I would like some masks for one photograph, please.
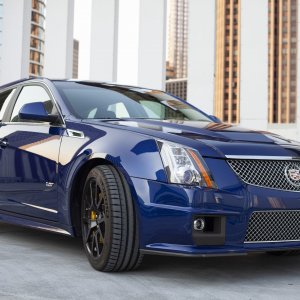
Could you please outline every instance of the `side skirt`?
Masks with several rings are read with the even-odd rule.
[[[40,219],[12,213],[0,210],[0,222],[5,222],[10,224],[17,225],[25,227],[48,231],[56,233],[70,236],[74,236],[74,231],[72,227],[65,226],[61,224],[49,221],[43,220],[45,219],[41,220]]]

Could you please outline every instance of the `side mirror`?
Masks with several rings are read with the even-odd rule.
[[[23,106],[20,110],[19,113],[19,119],[24,120],[36,121],[40,121],[52,123],[56,123],[59,119],[59,115],[52,115],[48,114],[42,102],[34,102],[32,103],[28,103],[24,105]]]
[[[216,123],[222,123],[222,121],[217,117],[213,115],[211,115],[209,116],[212,121]]]

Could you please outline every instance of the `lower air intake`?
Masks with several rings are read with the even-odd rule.
[[[300,241],[300,210],[282,210],[280,211],[259,211],[253,212],[249,220],[245,243],[251,243],[274,242],[279,242]]]

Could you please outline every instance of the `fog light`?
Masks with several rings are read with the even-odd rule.
[[[194,230],[201,231],[203,231],[205,227],[205,220],[203,218],[199,218],[195,220],[194,221]]]

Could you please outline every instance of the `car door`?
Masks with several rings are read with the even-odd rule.
[[[21,87],[15,101],[7,109],[8,111],[6,121],[1,124],[0,132],[0,210],[54,221],[58,219],[57,202],[57,169],[59,150],[61,139],[62,126],[58,125],[54,126],[44,122],[21,120],[18,114],[23,105],[27,103],[38,102],[43,102],[48,113],[58,113],[56,105],[48,89],[41,84],[29,85],[29,84]]]

